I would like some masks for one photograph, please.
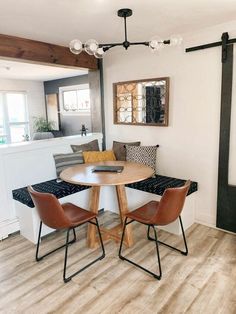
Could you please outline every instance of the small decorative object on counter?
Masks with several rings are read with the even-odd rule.
[[[23,141],[29,141],[30,139],[29,135],[27,134],[25,135],[23,135]]]
[[[81,131],[81,136],[85,135],[86,137],[87,133],[88,127],[87,129],[83,123],[82,126],[82,127],[80,131]]]

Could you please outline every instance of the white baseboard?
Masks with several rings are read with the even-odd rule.
[[[10,220],[10,219],[0,222],[0,240],[1,240],[8,237],[8,235],[18,231],[20,230],[19,222],[18,218],[15,218]]]
[[[199,220],[196,220],[195,222],[202,225],[212,228],[217,229],[215,230],[219,230],[230,234],[236,235],[236,233],[223,229],[216,227],[216,226],[215,224],[211,224],[203,222]]]
[[[205,225],[211,226],[212,227],[216,227],[216,216],[209,215],[203,214],[198,214],[200,213],[196,214],[195,215],[195,222],[198,223]]]

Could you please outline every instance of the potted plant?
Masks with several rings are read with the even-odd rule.
[[[46,118],[42,117],[34,117],[34,123],[33,127],[34,129],[33,140],[38,140],[52,138],[54,137],[53,133],[51,132],[53,129],[55,123],[52,121],[48,121]]]

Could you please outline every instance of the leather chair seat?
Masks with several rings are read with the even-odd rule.
[[[67,217],[70,221],[71,223],[71,227],[76,226],[79,224],[82,224],[96,217],[96,214],[86,210],[71,203],[66,203],[61,205],[64,210],[64,212]]]
[[[148,224],[156,224],[155,221],[154,221],[157,210],[159,203],[158,201],[150,201],[150,202],[142,206],[131,212],[126,214],[126,217],[131,218],[129,219],[135,220],[141,223]]]

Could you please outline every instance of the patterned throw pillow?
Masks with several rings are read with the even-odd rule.
[[[71,147],[73,151],[73,152],[84,151],[99,151],[99,146],[97,138],[96,140],[94,140],[90,142],[84,144],[78,145],[71,145]]]
[[[141,142],[132,142],[128,143],[122,142],[113,141],[113,146],[112,148],[114,152],[116,159],[116,160],[125,161],[126,159],[126,145],[135,146],[140,146]]]
[[[113,151],[111,150],[106,150],[108,151],[103,151],[99,152],[95,151],[91,151],[83,152],[84,162],[87,163],[91,162],[108,161],[115,161],[116,159]]]
[[[58,179],[60,175],[60,174],[63,170],[67,168],[75,165],[84,163],[83,155],[82,151],[80,151],[76,153],[60,154],[55,154],[53,155],[55,163],[56,171]]]
[[[156,166],[157,150],[158,146],[127,146],[126,149],[127,157],[127,161],[130,161],[144,164],[150,167],[154,170],[154,173],[156,173]]]

